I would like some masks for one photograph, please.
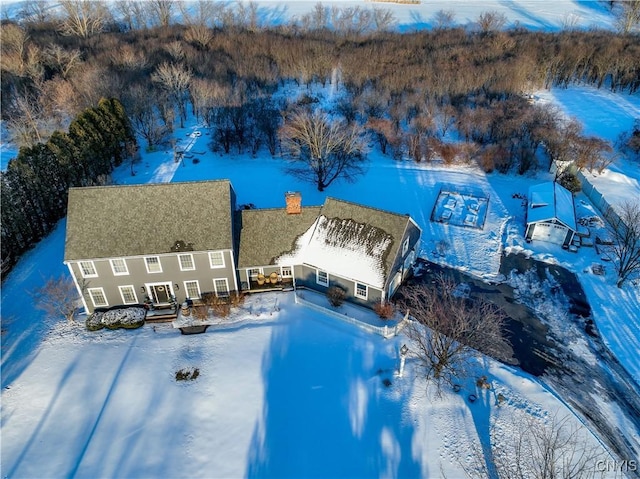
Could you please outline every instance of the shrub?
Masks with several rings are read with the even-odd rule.
[[[175,376],[176,381],[196,380],[199,375],[199,368],[184,368],[176,371]]]
[[[384,303],[378,303],[374,306],[374,310],[378,316],[382,319],[390,319],[394,316],[395,310],[394,305],[388,302]]]
[[[209,310],[209,306],[206,304],[200,304],[202,305],[197,305],[192,308],[192,313],[195,318],[199,320],[203,320],[203,321],[207,319]]]
[[[327,291],[327,297],[329,301],[332,306],[337,308],[343,304],[346,297],[346,291],[342,288],[338,286],[331,286]]]
[[[102,317],[104,313],[99,311],[96,311],[90,315],[89,315],[86,321],[86,326],[89,331],[96,331],[100,330],[104,328],[104,324],[102,321]]]
[[[582,184],[576,174],[568,171],[564,171],[557,179],[558,183],[574,194],[580,192],[582,188]]]
[[[133,306],[129,307],[118,307],[107,310],[97,310],[88,317],[85,324],[88,330],[92,331],[96,331],[105,327],[109,329],[116,329],[120,328],[129,329],[135,329],[141,327],[145,321],[146,312],[144,308],[139,306]]]
[[[211,305],[211,309],[214,315],[218,317],[225,317],[229,316],[230,312],[231,306],[228,301],[224,298],[217,298],[217,300]]]

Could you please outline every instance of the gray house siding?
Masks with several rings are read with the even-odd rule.
[[[294,269],[296,287],[301,287],[309,289],[325,294],[330,286],[338,286],[346,291],[346,300],[350,302],[371,308],[376,304],[382,302],[382,291],[367,284],[367,300],[363,299],[355,295],[356,285],[354,281],[331,274],[331,272],[327,272],[328,276],[328,287],[317,283],[317,269],[306,265],[298,265]]]
[[[407,227],[400,243],[397,255],[393,263],[392,269],[388,272],[385,287],[385,291],[389,292],[389,288],[394,280],[394,277],[399,273],[402,280],[406,279],[408,272],[408,265],[404,264],[411,255],[415,261],[415,258],[419,253],[418,249],[421,236],[421,230],[413,221],[409,220],[407,223]],[[408,247],[406,253],[403,254],[403,245],[408,239]]]
[[[198,281],[198,286],[201,293],[215,292],[214,279],[226,279],[229,292],[236,290],[236,283],[235,270],[231,250],[221,251],[224,259],[224,267],[211,268],[208,252],[186,252],[123,258],[126,262],[128,274],[115,275],[111,267],[109,259],[100,259],[92,260],[98,277],[83,277],[80,268],[80,261],[69,262],[69,266],[79,285],[84,286],[84,297],[88,312],[92,312],[95,308],[89,291],[94,288],[102,288],[109,307],[120,305],[124,304],[119,286],[132,286],[138,303],[142,304],[147,296],[153,299],[153,294],[149,289],[149,285],[169,285],[169,291],[179,303],[183,301],[188,297],[184,281]],[[153,273],[147,272],[145,257],[157,255],[163,272]],[[192,254],[195,269],[183,271],[180,267],[179,254]]]

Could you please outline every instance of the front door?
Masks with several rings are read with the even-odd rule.
[[[159,284],[151,286],[151,298],[154,304],[165,304],[170,303],[171,294],[170,285],[168,284]]]

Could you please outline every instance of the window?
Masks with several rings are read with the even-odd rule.
[[[229,294],[228,283],[226,278],[223,278],[219,279],[215,279],[213,280],[214,284],[214,289],[217,296],[228,296]]]
[[[108,304],[103,288],[88,288],[88,293],[90,296],[94,307],[101,307],[108,306]]]
[[[148,274],[149,273],[161,273],[162,271],[162,267],[160,262],[160,258],[157,256],[153,256],[151,257],[145,257],[145,261]]]
[[[182,254],[178,255],[180,266],[181,271],[186,271],[195,270],[194,260],[192,254]]]
[[[209,256],[210,264],[211,268],[221,268],[225,266],[223,253],[220,251],[216,251],[218,252],[209,252]]]
[[[87,278],[88,277],[96,277],[98,276],[93,261],[80,261],[79,264],[80,269],[83,277]]]
[[[248,269],[248,273],[250,280],[254,281],[256,280],[258,275],[262,273],[262,269],[260,268],[250,268],[252,269]]]
[[[368,289],[367,285],[359,283],[356,283],[355,296],[359,298],[364,299],[366,300],[368,295]]]
[[[328,286],[329,284],[328,274],[326,271],[318,270],[316,272],[316,283],[324,286]]]
[[[200,291],[199,284],[197,280],[192,280],[194,281],[184,281],[185,289],[188,298],[193,299],[201,298],[200,297]]]
[[[138,302],[136,294],[133,285],[128,285],[126,286],[119,286],[120,294],[122,298],[124,304],[137,304]]]
[[[110,262],[113,273],[115,276],[122,275],[129,275],[128,268],[126,262],[122,257],[117,259],[111,259]]]
[[[284,278],[288,278],[292,277],[292,268],[289,266],[282,266],[281,269],[281,276]]]
[[[402,249],[402,256],[404,257],[407,253],[409,249],[409,238],[406,238],[406,239],[403,244]]]

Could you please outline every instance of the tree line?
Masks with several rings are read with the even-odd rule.
[[[136,141],[127,116],[120,102],[115,99],[101,99],[96,106],[85,110],[72,121],[67,132],[57,131],[52,134],[47,142],[21,148],[17,157],[9,161],[6,171],[0,172],[2,271],[7,273],[22,254],[52,231],[57,222],[66,215],[68,190],[71,186],[86,186],[104,183],[113,169],[135,152]]]
[[[96,33],[76,34],[54,22],[2,23],[2,114],[12,137],[20,144],[32,144],[42,140],[103,97],[119,98],[153,144],[163,138],[163,130],[184,119],[188,102],[200,111],[221,107],[233,107],[270,95],[283,82],[292,80],[304,85],[314,82],[328,83],[337,68],[354,104],[352,108],[375,118],[382,110],[396,122],[408,123],[415,117],[452,105],[459,118],[466,107],[475,108],[475,98],[484,97],[496,102],[540,88],[582,82],[632,93],[640,88],[640,70],[637,64],[640,51],[638,36],[598,30],[567,30],[556,33],[532,32],[521,29],[493,30],[489,25],[474,31],[459,26],[402,34],[381,29],[345,28],[339,31],[325,27],[329,21],[319,13],[309,28],[289,24],[271,28],[252,27],[250,20],[208,22],[187,17],[184,25],[169,24],[148,29],[115,24]]]

